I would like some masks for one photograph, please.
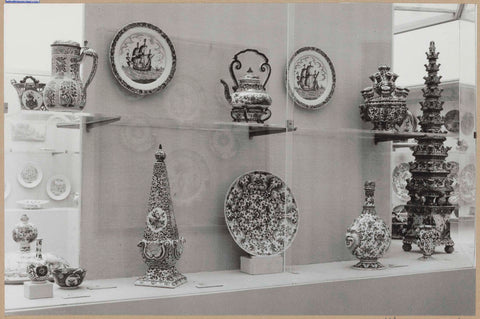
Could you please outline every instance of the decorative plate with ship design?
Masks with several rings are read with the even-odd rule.
[[[287,83],[288,93],[295,103],[301,107],[308,109],[318,109],[329,101],[333,94],[335,86],[335,73],[333,65],[331,61],[323,51],[314,47],[305,47],[296,51],[290,60],[287,69]]]
[[[253,171],[240,176],[233,182],[228,191],[225,199],[224,208],[225,220],[231,235],[237,244],[248,253],[255,256],[270,256],[282,253],[291,245],[297,232],[298,224],[298,211],[295,200],[290,190],[280,178],[270,173],[262,171]]]
[[[157,27],[151,24],[143,22],[137,22],[128,25],[121,29],[114,38],[110,47],[110,59],[111,67],[115,77],[124,88],[136,94],[145,95],[154,93],[164,88],[172,78],[174,74],[176,66],[176,54],[172,43],[166,34]]]

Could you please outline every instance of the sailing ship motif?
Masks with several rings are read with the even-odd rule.
[[[325,72],[321,68],[315,67],[310,59],[310,61],[306,61],[301,65],[302,69],[298,68],[296,74],[296,90],[299,95],[304,98],[309,100],[313,100],[318,98],[325,91],[325,87],[321,83],[322,80],[325,80]]]
[[[147,39],[144,37],[142,46],[138,40],[136,44],[131,53],[129,52],[126,53],[126,65],[122,66],[123,70],[127,74],[129,78],[136,82],[141,83],[149,83],[153,82],[159,78],[162,74],[164,70],[164,67],[155,68],[152,64],[152,58],[156,55],[152,53],[152,49],[149,49],[147,43]]]

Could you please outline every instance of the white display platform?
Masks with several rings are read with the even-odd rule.
[[[430,289],[441,289],[434,285],[449,282],[449,290],[445,292],[445,296],[453,296],[449,308],[455,311],[455,303],[460,307],[459,301],[454,298],[464,298],[472,294],[472,301],[474,305],[474,281],[469,277],[474,276],[473,245],[455,245],[456,250],[451,254],[440,252],[429,261],[417,260],[421,255],[414,247],[412,252],[406,253],[401,250],[401,241],[393,241],[388,256],[381,260],[387,269],[376,271],[355,270],[351,268],[355,261],[348,261],[287,267],[287,272],[254,276],[235,270],[186,274],[188,282],[175,289],[168,289],[134,286],[135,277],[85,281],[78,290],[63,290],[55,285],[53,298],[32,300],[24,299],[22,286],[5,286],[5,309],[7,315],[64,314],[121,314],[121,310],[128,314],[175,314],[181,308],[169,307],[170,302],[193,302],[187,298],[204,296],[212,304],[223,298],[233,298],[232,293],[259,291],[253,294],[260,300],[271,298],[276,290],[291,287],[306,288],[305,298],[309,298],[307,291],[320,284],[319,288],[326,287],[331,290],[351,285],[357,288],[348,288],[350,294],[358,296],[356,289],[367,288],[372,289],[371,279],[379,285],[388,283],[389,291],[384,293],[373,289],[373,293],[383,295],[382,298],[394,298],[395,293],[408,288],[396,289],[397,285],[419,283],[409,297],[415,296],[416,291],[423,293]],[[187,308],[182,314],[225,314],[249,314],[236,312],[228,307]],[[292,305],[288,313],[301,314],[311,313],[299,305]],[[439,306],[436,311],[443,315],[442,308],[443,298],[435,298],[431,303]],[[278,314],[279,308],[269,310],[265,308],[261,314]],[[367,309],[355,311],[352,307],[353,314],[369,314]],[[115,288],[90,290],[89,287],[117,287]],[[149,307],[159,307],[165,301],[163,312]],[[461,309],[468,312],[470,308],[463,305]],[[472,280],[472,292],[467,286]],[[261,293],[264,289],[273,293]],[[151,301],[153,305],[143,305]],[[428,308],[418,308],[428,312]],[[383,306],[380,302],[375,307]]]

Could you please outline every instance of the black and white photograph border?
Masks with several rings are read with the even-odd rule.
[[[4,316],[178,316],[182,315],[295,316],[431,317],[462,318],[477,315],[476,222],[478,143],[476,138],[477,104],[477,7],[476,3],[364,2],[158,2],[124,1],[113,3],[94,1],[81,3],[5,0],[3,9],[4,107],[3,117],[4,207]],[[126,87],[112,68],[112,60],[129,73],[137,88]],[[149,25],[148,29],[117,41],[119,30],[129,25]],[[290,85],[302,91],[302,104],[292,94]],[[288,66],[298,51],[303,53],[293,69]],[[309,58],[306,47],[326,61]]]

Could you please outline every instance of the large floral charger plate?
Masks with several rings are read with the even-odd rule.
[[[409,193],[406,188],[407,184],[407,180],[411,178],[411,174],[409,170],[409,163],[401,163],[395,167],[393,171],[392,178],[392,185],[394,193],[398,196],[398,198],[407,203],[410,199]]]
[[[173,77],[176,67],[176,54],[172,42],[162,30],[151,24],[144,22],[136,22],[123,27],[116,35],[111,44],[110,49],[110,62],[113,73],[115,77],[124,88],[136,94],[145,95],[154,93],[164,88]]]
[[[225,199],[224,208],[225,220],[231,235],[237,244],[248,253],[255,256],[270,256],[282,253],[291,245],[297,232],[298,224],[298,210],[292,192],[280,178],[268,172],[260,171],[253,171],[240,176],[233,182],[228,191]]]
[[[335,87],[335,83],[336,79],[333,64],[327,55],[321,50],[315,47],[303,47],[295,52],[288,63],[287,72],[287,89],[290,96],[298,106],[308,109],[318,109],[329,101],[333,94]]]

